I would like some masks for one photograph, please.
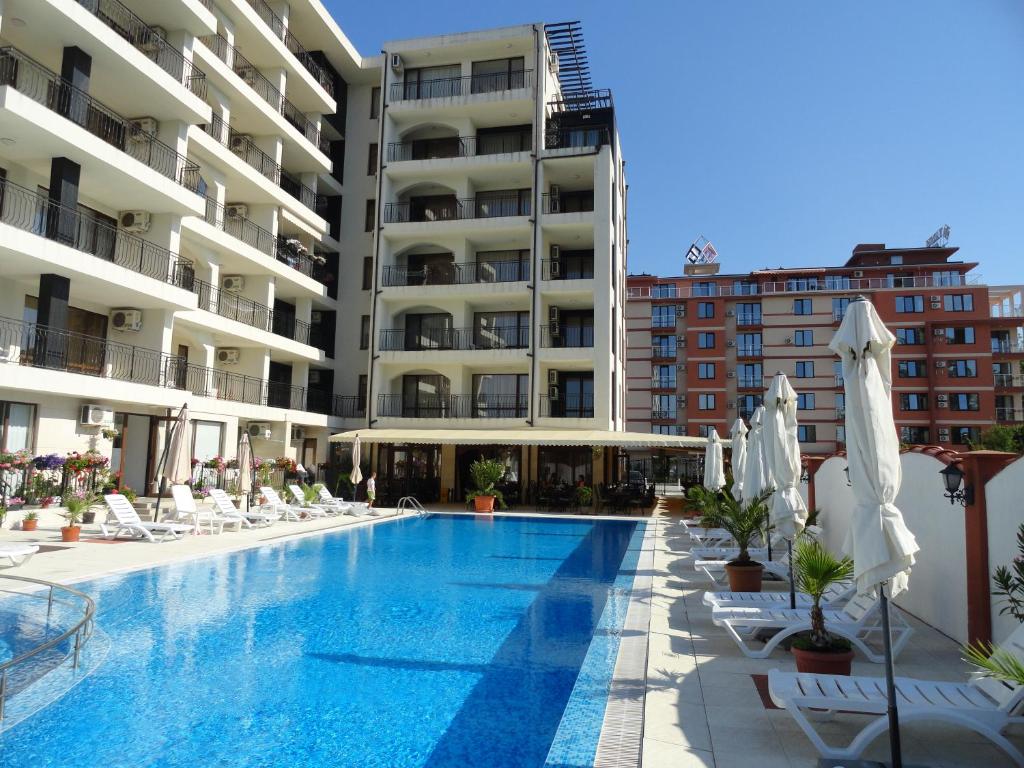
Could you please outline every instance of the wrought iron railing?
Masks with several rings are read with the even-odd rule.
[[[91,216],[79,209],[60,205],[50,200],[47,196],[5,180],[0,180],[0,200],[2,207],[0,222],[54,241],[138,273],[172,285],[188,288],[192,267],[168,250]]]
[[[442,394],[430,395],[420,394],[415,397],[409,397],[399,394],[378,394],[377,417],[405,418],[526,418],[528,414],[528,397],[524,395],[479,394],[475,395],[462,395]]]
[[[575,196],[571,193],[563,193],[556,196],[545,192],[542,196],[542,212],[546,214],[569,213],[579,213],[592,212],[594,203],[592,195],[588,198],[581,196]]]
[[[502,260],[459,263],[454,262],[428,265],[418,268],[412,268],[401,265],[387,265],[383,267],[382,282],[384,287],[473,284],[515,282],[529,280],[530,262],[523,260]]]
[[[473,327],[459,328],[432,328],[415,331],[411,329],[381,329],[380,334],[380,351],[472,350],[521,349],[529,346],[529,326],[498,326],[491,328],[477,328]]]
[[[547,348],[592,348],[594,344],[594,325],[570,325],[562,323],[558,324],[541,325],[541,346]]]
[[[487,134],[480,136],[459,136],[389,143],[387,149],[387,162],[459,158],[531,151],[530,134],[522,135],[511,132],[507,134]]]
[[[541,397],[541,416],[556,418],[594,418],[594,398],[592,394],[579,394],[559,393],[557,397],[550,394]]]
[[[261,330],[283,336],[304,344],[310,344],[310,323],[296,319],[294,314],[277,311],[265,305],[231,291],[227,291],[196,278],[193,282],[193,292],[198,296],[198,308]]]
[[[548,259],[542,260],[542,280],[559,280],[592,279],[594,275],[594,260],[592,254],[588,256],[564,256],[558,259]],[[671,325],[675,326],[675,320],[673,316]]]
[[[185,58],[182,52],[168,42],[158,30],[147,24],[118,0],[78,0],[79,4],[88,10],[109,27],[148,57],[162,69],[200,98],[205,98],[207,90],[206,75],[190,61]]]
[[[7,85],[52,110],[160,174],[195,192],[199,186],[199,167],[141,127],[140,123],[122,117],[83,91],[11,46],[0,48],[0,85]]]
[[[323,217],[327,214],[327,196],[320,194],[286,172],[282,171],[279,184],[282,189],[295,198],[308,208]]]
[[[248,135],[237,133],[226,123],[220,115],[214,114],[211,123],[201,126],[202,130],[243,160],[262,175],[275,184],[281,184],[282,173],[280,165],[264,151],[260,149]]]
[[[498,196],[457,199],[453,198],[439,203],[425,203],[418,201],[395,202],[387,203],[384,212],[384,223],[429,222],[519,216],[530,216],[530,198],[514,194]]]
[[[677,347],[664,345],[652,345],[651,350],[652,359],[676,359],[678,354]]]
[[[238,206],[232,205],[220,205],[215,198],[207,197],[204,218],[206,222],[271,257],[276,257],[276,240],[273,234],[240,214]]]
[[[465,95],[491,93],[527,88],[532,85],[532,70],[519,70],[509,72],[440,78],[427,80],[393,83],[390,89],[390,102],[455,97]]]
[[[333,81],[326,71],[298,41],[283,21],[264,0],[247,0],[249,4],[257,14],[272,31],[296,57],[303,66],[332,98],[335,96]]]

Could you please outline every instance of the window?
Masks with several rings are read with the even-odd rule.
[[[674,357],[676,354],[676,337],[671,335],[652,336],[652,351],[655,357]]]
[[[832,299],[832,305],[833,319],[836,321],[841,321],[843,317],[844,317],[851,300],[849,297],[837,297]]]
[[[742,281],[734,281],[733,286],[733,295],[743,296],[756,295],[759,293],[759,288],[757,283]]]
[[[363,258],[362,285],[362,290],[369,290],[372,288],[373,270],[373,258],[369,256]]]
[[[895,311],[898,313],[922,313],[924,310],[924,297],[919,294],[914,296],[895,296]]]
[[[740,418],[749,419],[752,415],[755,409],[762,404],[762,396],[753,394],[740,395],[737,399],[737,405],[738,415]]]
[[[912,426],[902,426],[900,429],[900,439],[902,443],[914,445],[917,444],[930,444],[930,435],[928,427]]]
[[[0,416],[2,420],[0,427],[0,450],[7,452],[13,452],[23,450],[32,451],[34,443],[35,409],[34,404],[0,401]]]
[[[975,444],[980,440],[981,434],[981,428],[977,426],[955,426],[950,429],[952,443],[962,445]]]
[[[224,424],[220,422],[195,420],[193,424],[192,446],[192,456],[202,461],[207,460],[222,454],[222,436]]]
[[[737,366],[737,386],[744,388],[761,388],[763,385],[763,369],[761,363],[742,363]]]
[[[762,337],[761,333],[742,333],[737,335],[737,355],[742,356],[760,356],[762,352]]]
[[[525,57],[514,57],[500,59],[472,62],[472,78],[471,89],[472,93],[488,93],[525,87]]]
[[[656,284],[651,287],[651,298],[676,298],[678,294],[675,284]]]
[[[715,306],[713,302],[698,302],[698,308],[697,317],[701,319],[707,319],[715,317]]]
[[[953,287],[963,285],[963,277],[959,272],[953,271],[934,271],[932,275],[933,284],[937,287]]]
[[[676,327],[676,307],[673,305],[652,305],[652,327],[657,328]]]
[[[944,334],[948,344],[973,344],[975,341],[975,331],[973,327],[947,327]]]
[[[912,328],[896,328],[895,333],[898,344],[909,345],[920,345],[924,344],[924,329],[917,327]]]
[[[806,279],[790,279],[786,281],[786,290],[789,292],[802,292],[818,290],[818,283],[817,278],[808,278]]]
[[[378,156],[378,143],[371,143],[369,146],[368,154],[367,175],[371,176],[377,174]]]
[[[923,411],[928,409],[928,399],[927,394],[921,393],[902,393],[899,395],[900,401],[900,409],[904,411]]]
[[[944,310],[961,312],[968,311],[973,311],[973,298],[972,294],[946,294],[943,298]]]
[[[814,361],[796,361],[796,372],[795,374],[797,378],[814,378]]]
[[[710,349],[715,347],[715,334],[711,332],[702,332],[698,334],[698,348],[703,349]]]
[[[367,402],[368,378],[367,374],[360,374],[358,378],[357,393],[357,408],[361,411],[365,411]]]
[[[376,222],[376,203],[375,199],[368,199],[366,202],[364,222],[364,232],[373,232]]]
[[[977,376],[977,365],[976,360],[970,359],[963,359],[959,360],[951,360],[946,363],[947,376],[961,378],[972,378]]]
[[[796,330],[794,333],[794,346],[813,346],[814,343],[813,338],[813,330]]]
[[[371,90],[370,98],[369,119],[378,119],[380,113],[381,87],[373,87]]]
[[[925,362],[916,360],[898,361],[898,376],[901,378],[909,378],[922,377],[926,376]]]
[[[652,367],[652,385],[659,388],[675,388],[676,384],[676,367],[673,365],[656,365]]]
[[[716,406],[716,395],[713,393],[703,393],[698,395],[698,410],[714,410]]]
[[[798,441],[802,443],[812,443],[817,442],[816,433],[816,425],[798,425]]]
[[[709,424],[702,424],[698,426],[698,435],[701,437],[707,438],[712,430],[715,429],[715,425]]]
[[[890,265],[903,265],[903,255],[891,255],[890,258]]]
[[[834,404],[837,414],[837,418],[841,418],[845,417],[845,393],[836,393],[834,400]]]
[[[793,315],[812,315],[812,299],[803,298],[794,300],[793,311]]]
[[[676,416],[676,399],[674,395],[666,394],[654,394],[652,397],[652,419],[662,420],[669,419],[674,419]]]
[[[736,309],[737,325],[759,325],[762,321],[762,305],[759,303],[738,303]]]
[[[513,349],[526,347],[529,343],[529,311],[486,311],[473,313],[473,343],[476,349]],[[563,312],[562,327],[564,338],[563,343],[567,346],[573,343],[577,346],[587,346],[583,343],[584,335],[581,319],[577,316],[574,322],[569,320]],[[593,335],[591,315],[589,338],[591,347]]]
[[[959,411],[975,411],[979,410],[979,395],[976,393],[953,393],[949,395],[949,409]]]
[[[472,416],[478,418],[522,418],[526,417],[529,395],[528,374],[473,374]]]
[[[845,444],[846,440],[846,436],[845,425],[838,425],[836,428],[836,441],[841,444]]]
[[[714,379],[716,374],[716,367],[715,363],[699,363],[698,368],[698,379]]]
[[[709,297],[715,295],[715,283],[711,282],[695,282],[692,286],[692,295],[698,297]]]
[[[798,393],[798,410],[815,410],[815,393]]]
[[[360,338],[359,347],[361,350],[365,350],[369,348],[370,328],[370,315],[364,315],[361,317]]]
[[[850,277],[842,275],[825,276],[825,289],[829,291],[842,290],[850,290]]]

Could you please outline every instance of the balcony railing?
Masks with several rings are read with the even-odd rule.
[[[1011,354],[1024,353],[1024,342],[993,340],[991,344],[992,353],[1003,354]]]
[[[492,328],[436,328],[424,329],[417,332],[405,329],[381,329],[380,334],[380,351],[476,350],[523,349],[529,346],[530,326],[499,326]]]
[[[0,85],[7,85],[71,121],[165,177],[173,180],[193,192],[199,190],[199,167],[151,134],[141,129],[138,123],[125,119],[67,81],[14,48],[9,46],[0,49]]]
[[[834,377],[835,387],[844,387],[844,376],[841,374],[835,374]]]
[[[557,259],[548,259],[542,260],[542,279],[549,280],[594,279],[594,260],[592,255],[588,257],[580,256],[567,256]],[[675,323],[673,319],[673,328]]]
[[[541,416],[555,418],[594,418],[594,398],[592,394],[578,394],[560,393],[556,398],[549,394],[541,397]]]
[[[211,123],[201,126],[202,130],[223,146],[227,148],[266,178],[275,184],[281,184],[281,166],[256,145],[249,136],[237,133],[226,123],[220,115],[214,114]]]
[[[671,347],[663,345],[652,345],[651,352],[652,358],[657,359],[676,359],[678,353],[676,347]]]
[[[227,65],[266,102],[279,113],[323,153],[329,152],[329,142],[322,136],[318,125],[288,100],[264,75],[221,35],[200,36],[199,40]]]
[[[653,389],[670,389],[674,390],[676,387],[676,379],[667,377],[656,377],[652,377],[651,385]]]
[[[528,397],[524,395],[481,394],[477,395],[434,395],[430,396],[421,394],[417,397],[408,397],[398,394],[380,394],[378,398],[378,417],[416,418],[526,418],[528,414]]]
[[[1024,387],[1024,374],[998,373],[994,373],[994,382],[996,387],[1003,388]]]
[[[333,81],[325,70],[315,61],[311,55],[297,40],[283,21],[264,0],[247,0],[249,4],[262,20],[296,57],[303,66],[332,98],[335,97]]]
[[[118,0],[78,0],[79,4],[88,10],[109,27],[148,57],[162,69],[200,98],[205,98],[207,89],[206,75],[165,39],[159,32],[136,15]]]
[[[213,197],[207,197],[204,218],[206,222],[267,255],[272,257],[276,257],[276,242],[273,234],[250,220],[237,214],[234,206],[226,206],[219,204]]]
[[[737,312],[736,317],[736,322],[737,326],[758,326],[762,325],[762,315],[759,313]]]
[[[845,420],[845,408],[837,407],[835,410],[835,420]]]
[[[509,72],[433,79],[429,80],[393,83],[390,89],[390,102],[439,98],[450,98],[470,94],[492,93],[526,88],[532,86],[532,70],[524,70]]]
[[[428,222],[505,217],[530,216],[530,199],[514,194],[500,196],[481,198],[453,199],[443,203],[426,205],[412,201],[387,203],[384,212],[384,223]]]
[[[304,344],[310,344],[310,323],[296,319],[293,314],[279,312],[263,304],[229,291],[223,290],[204,281],[195,278],[192,289],[198,295],[198,308],[244,324],[248,326],[289,338]]]
[[[1019,422],[1024,421],[1024,410],[1004,407],[996,407],[996,421],[1001,422]]]
[[[388,265],[383,268],[382,280],[384,287],[443,285],[484,284],[529,281],[530,265],[529,261],[507,260],[478,262],[429,264],[415,269],[399,265]]]
[[[743,389],[762,389],[764,388],[762,376],[737,376],[737,387]]]
[[[552,195],[546,192],[542,196],[542,212],[546,214],[593,212],[593,204],[592,189],[590,198],[574,196],[571,192],[558,195]]]
[[[841,323],[845,315],[846,311],[845,309],[833,309],[832,311],[833,323]]]
[[[0,180],[0,222],[62,244],[159,281],[186,288],[191,277],[191,267],[170,251],[86,214],[81,210],[56,204],[46,196],[5,180]]]
[[[592,325],[572,325],[560,324],[552,325],[541,325],[541,346],[547,348],[592,348],[594,344],[594,329]]]
[[[647,286],[634,286],[627,288],[627,299],[676,298],[689,298],[713,296],[753,296],[761,294],[796,293],[823,293],[915,288],[933,288],[960,287],[978,283],[978,277],[961,275],[955,281],[947,277],[937,278],[928,276],[835,279],[766,282],[741,285],[713,285],[709,287],[686,285],[679,286],[672,294],[657,295],[657,287]]]
[[[462,136],[389,143],[387,149],[387,162],[397,162],[423,160],[460,158],[501,154],[507,154],[530,151],[529,135],[525,144],[522,136],[516,133],[494,134],[480,136]]]
[[[545,132],[545,149],[576,149],[592,151],[609,143],[609,130],[604,127],[568,127],[564,128],[549,124]]]
[[[658,421],[671,420],[675,420],[677,415],[676,411],[668,410],[652,410],[651,416],[652,420]]]
[[[327,213],[327,196],[318,193],[286,172],[282,171],[279,184],[282,189],[320,216],[325,217]]]
[[[761,345],[738,345],[736,348],[736,353],[737,357],[763,357],[763,349]]]

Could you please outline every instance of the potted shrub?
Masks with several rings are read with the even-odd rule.
[[[832,586],[847,582],[854,576],[854,562],[848,557],[838,558],[817,541],[804,539],[798,542],[793,558],[794,579],[796,588],[810,596],[813,602],[810,612],[811,631],[796,636],[791,646],[798,672],[850,675],[853,655],[851,644],[846,639],[832,636],[827,630],[821,605],[822,596]]]
[[[739,551],[737,557],[725,565],[731,592],[760,592],[762,583],[763,565],[750,558],[749,548],[753,540],[761,534],[767,522],[769,513],[767,501],[772,491],[766,491],[745,505],[735,499],[728,490],[724,490],[716,506],[704,501],[701,506],[705,510],[700,523],[708,528],[720,527],[726,530],[735,540]]]
[[[65,511],[64,516],[69,525],[61,528],[62,542],[75,542],[79,540],[83,515],[89,510],[96,500],[93,494],[81,491],[66,496],[64,500]]]
[[[589,486],[580,486],[576,488],[576,496],[577,504],[582,508],[588,508],[592,506],[593,502],[593,489]]]
[[[37,530],[38,520],[38,514],[34,511],[28,511],[23,517],[21,527],[23,531],[33,531]]]
[[[6,506],[7,510],[13,511],[20,510],[25,504],[25,499],[19,496],[15,496],[10,498],[9,498]]]
[[[504,476],[504,465],[498,460],[481,458],[471,463],[470,472],[474,485],[473,489],[467,491],[466,498],[474,503],[474,510],[479,513],[488,513],[493,512],[496,500],[502,510],[506,507],[502,493],[495,486]]]

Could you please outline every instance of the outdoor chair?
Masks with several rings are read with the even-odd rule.
[[[31,559],[33,555],[37,553],[39,549],[38,545],[16,542],[5,542],[0,544],[0,567],[15,567],[23,565]]]
[[[142,521],[135,509],[125,496],[118,494],[110,494],[103,497],[110,512],[116,520],[118,527],[111,533],[106,522],[101,523],[101,530],[105,539],[115,539],[123,532],[127,532],[138,538],[143,538],[151,542],[158,541],[162,542],[168,538],[179,539],[185,534],[195,530],[194,525],[177,523],[151,522]],[[160,534],[159,539],[154,538],[155,532]]]
[[[250,528],[254,526],[260,527],[269,526],[279,518],[275,515],[253,510],[243,511],[235,507],[231,500],[225,491],[221,489],[212,489],[209,495],[220,516],[228,524],[237,521],[236,524],[241,527]]]

